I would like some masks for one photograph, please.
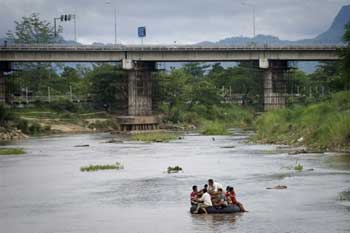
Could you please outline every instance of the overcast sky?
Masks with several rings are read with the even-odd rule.
[[[117,26],[118,42],[127,43],[139,43],[137,36],[137,27],[145,25],[147,29],[146,43],[187,43],[201,42],[205,40],[214,41],[233,36],[252,36],[253,26],[252,8],[248,5],[243,5],[240,0],[109,0],[112,4],[106,4],[106,0],[0,0],[0,37],[4,37],[5,33],[10,29],[14,29],[14,20],[19,20],[23,16],[28,16],[33,12],[38,12],[43,19],[53,22],[53,18],[65,13],[77,14],[77,23],[78,41],[85,44],[95,42],[112,43],[114,39],[114,5],[117,10]],[[338,12],[343,5],[349,4],[350,0],[244,0],[256,8],[256,34],[270,34],[285,39],[293,40],[313,37],[327,30]],[[64,30],[63,36],[67,39],[73,39],[73,23],[62,23]]]

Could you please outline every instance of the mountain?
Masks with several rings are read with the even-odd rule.
[[[270,35],[256,35],[255,39],[248,37],[235,37],[227,38],[214,42],[206,41],[198,43],[197,45],[243,45],[255,43],[258,44],[281,45],[309,44],[338,44],[342,43],[342,37],[344,33],[344,28],[347,23],[350,23],[350,5],[345,5],[347,6],[343,6],[335,18],[332,24],[329,29],[325,32],[315,37],[315,38],[299,40],[298,41],[280,40],[278,37]]]

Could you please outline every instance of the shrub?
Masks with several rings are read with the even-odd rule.
[[[201,127],[201,133],[205,135],[228,135],[229,133],[226,128],[225,126],[226,125],[222,123],[217,121],[205,121]]]

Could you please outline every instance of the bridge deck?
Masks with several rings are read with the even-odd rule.
[[[312,61],[335,60],[340,59],[337,52],[343,45],[299,45],[277,46],[258,45],[242,46],[207,46],[185,45],[106,45],[100,46],[92,45],[78,45],[46,44],[47,45],[37,44],[18,44],[0,47],[0,61],[44,61],[53,62],[60,61],[65,62],[75,61],[80,62],[119,61],[126,59],[141,61],[157,61],[161,62],[172,61],[237,61],[265,59],[270,60]]]

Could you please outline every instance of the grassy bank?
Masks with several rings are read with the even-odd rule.
[[[350,150],[350,92],[340,92],[334,95],[330,98],[319,103],[306,106],[296,106],[289,108],[268,112],[257,119],[256,124],[257,133],[254,139],[260,142],[265,143],[297,144],[306,145],[311,148],[326,150],[334,150],[339,151]]]
[[[232,104],[223,104],[206,106],[206,105],[197,104],[192,106],[182,105],[178,105],[171,108],[167,105],[163,105],[161,108],[166,115],[165,121],[177,124],[181,124],[185,129],[192,128],[194,125],[202,134],[209,135],[226,135],[229,133],[227,129],[235,127],[240,128],[247,128],[251,127],[254,120],[254,113],[253,109]]]

